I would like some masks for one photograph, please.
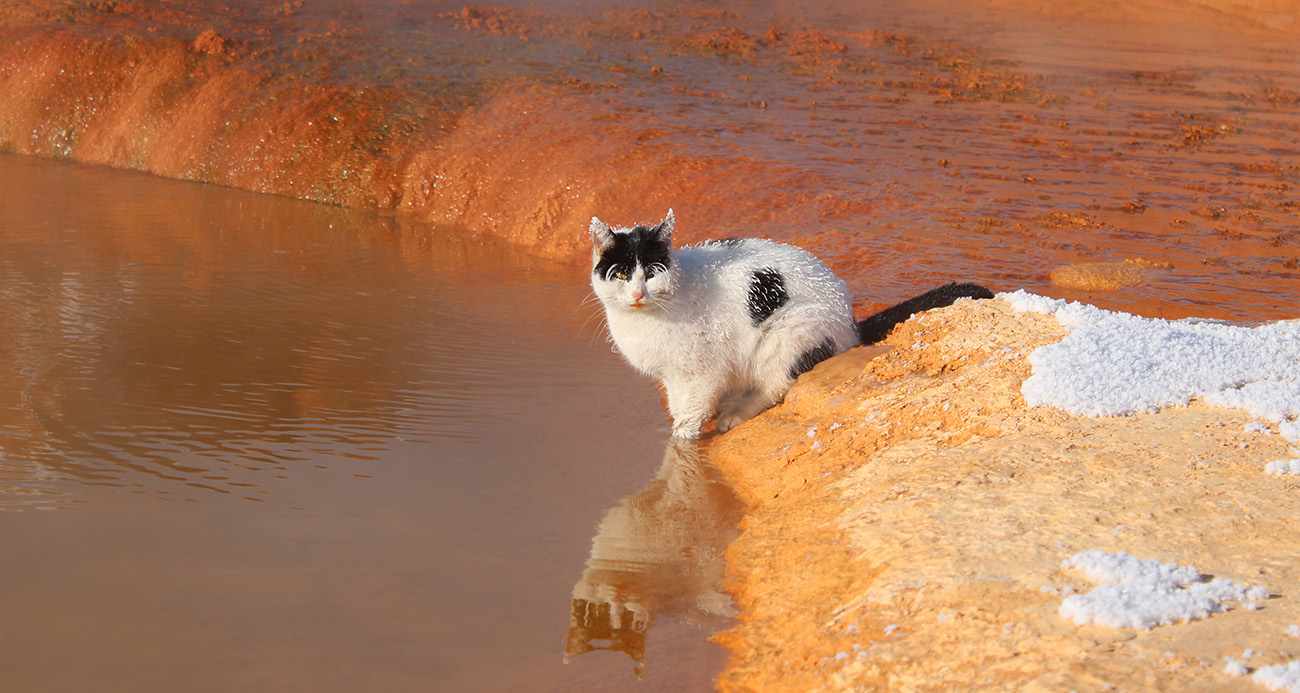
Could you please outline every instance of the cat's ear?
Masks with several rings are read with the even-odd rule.
[[[665,244],[671,246],[671,239],[675,224],[675,218],[672,208],[667,213],[666,217],[652,230],[656,239]]]
[[[590,224],[589,231],[594,248],[597,253],[602,253],[612,247],[615,242],[614,234],[609,226],[597,218],[593,217]]]

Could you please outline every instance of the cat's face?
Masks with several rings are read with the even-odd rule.
[[[671,209],[666,218],[655,227],[638,226],[614,229],[594,217],[590,229],[593,245],[593,286],[597,294],[609,309],[641,310],[655,307],[672,296],[676,285],[676,268],[672,255],[671,240],[674,218]]]

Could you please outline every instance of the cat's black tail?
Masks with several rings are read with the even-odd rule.
[[[861,344],[873,344],[884,339],[895,326],[905,321],[915,314],[927,310],[950,305],[960,298],[986,299],[995,297],[989,289],[975,284],[965,284],[949,283],[874,314],[858,323]]]

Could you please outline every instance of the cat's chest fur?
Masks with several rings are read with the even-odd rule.
[[[658,378],[670,373],[735,368],[753,348],[761,334],[762,326],[753,324],[747,304],[749,278],[754,264],[761,264],[761,259],[735,248],[712,244],[678,250],[674,255],[676,282],[673,293],[652,306],[639,310],[607,310],[609,329],[617,348],[634,367]]]

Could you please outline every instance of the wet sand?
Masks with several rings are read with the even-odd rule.
[[[560,265],[526,257],[498,241],[452,236],[435,240],[398,218],[95,167],[0,154],[0,511],[0,623],[0,665],[6,690],[311,690],[315,691],[708,690],[726,655],[705,636],[725,624],[729,598],[716,592],[732,514],[722,514],[704,453],[665,458],[657,395],[611,353],[582,302],[589,288]],[[587,570],[591,562],[637,580],[637,588],[595,595],[641,609],[645,681],[627,653],[593,652],[565,660],[575,587],[603,584]],[[638,526],[659,541],[631,554],[608,548],[628,541],[606,517],[632,502],[653,519],[657,499],[674,520]],[[674,588],[686,596],[713,593],[711,613],[656,596]],[[674,490],[648,499],[668,478]]]

